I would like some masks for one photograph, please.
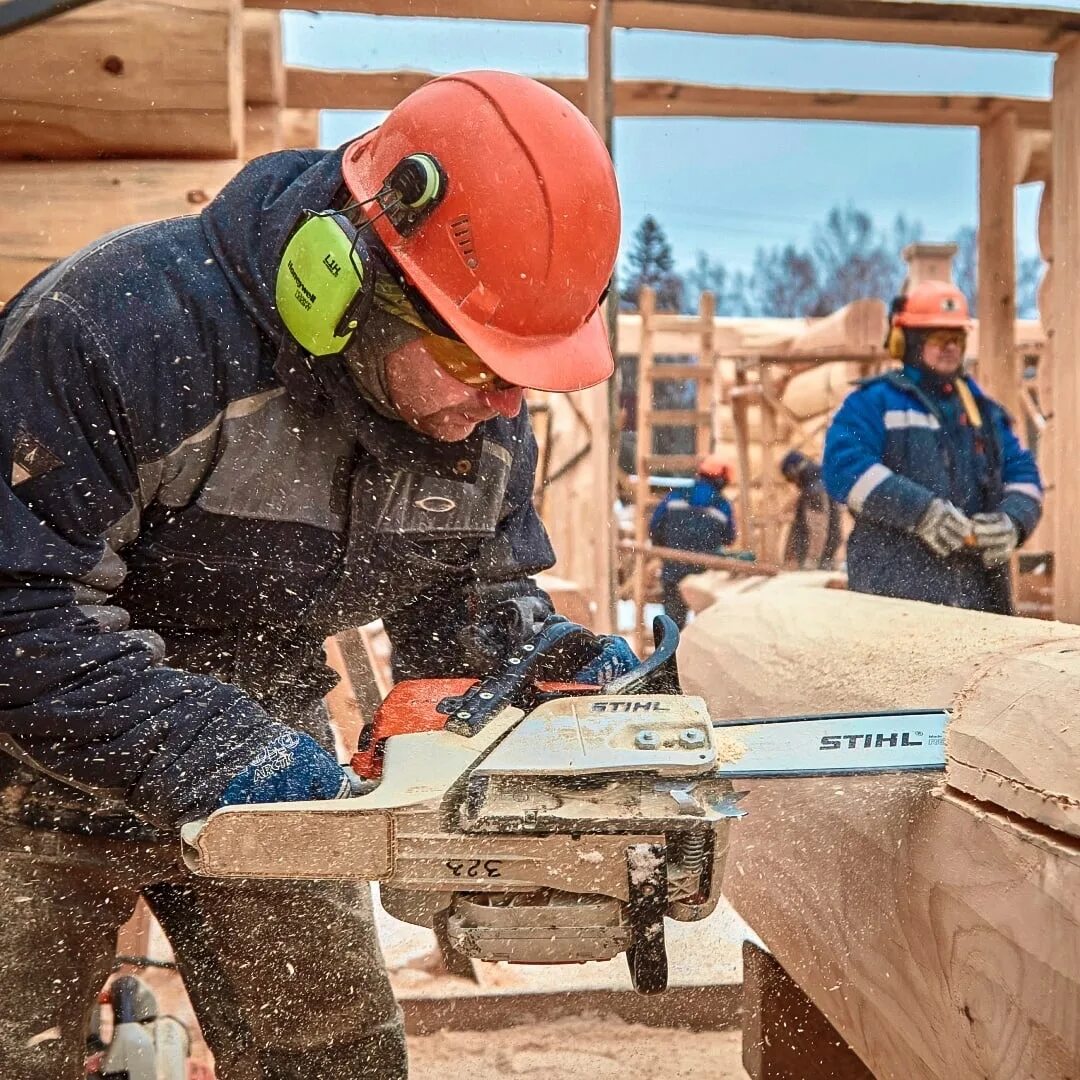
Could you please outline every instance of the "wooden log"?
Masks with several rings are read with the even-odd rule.
[[[277,11],[246,9],[243,14],[244,96],[246,104],[284,106],[286,90],[285,68],[282,49],[281,16]]]
[[[239,0],[102,0],[6,37],[0,41],[0,158],[234,158],[238,153],[242,135],[243,67]]]
[[[1014,1080],[1018,1077],[1075,1078],[1080,1057],[1080,858],[1075,845],[954,796],[937,794],[933,777],[894,774],[874,777],[743,781],[745,818],[732,827],[724,892],[785,968],[879,1080]]]
[[[988,391],[1014,418],[1019,416],[1022,373],[1022,358],[1016,347],[1015,173],[1018,150],[1018,130],[1015,112],[1005,109],[980,130],[978,264],[979,376]]]
[[[92,162],[56,164],[12,164],[0,169],[0,206],[18,208],[18,213],[6,213],[0,220],[0,303],[7,301],[31,278],[52,263],[113,229],[177,215],[197,213],[236,172],[240,162]]]
[[[868,357],[883,353],[883,345],[887,324],[886,304],[880,299],[863,299],[851,303],[828,316],[811,321],[804,331],[795,338],[783,353],[811,357],[837,352],[858,355],[865,353]]]
[[[852,390],[854,382],[862,376],[863,368],[855,362],[841,362],[821,364],[793,376],[784,387],[782,398],[783,404],[801,419],[808,419],[835,410]]]
[[[1080,637],[1080,629],[1066,624],[985,614],[928,604],[808,587],[814,574],[786,573],[736,596],[727,597],[701,613],[684,634],[679,652],[696,693],[706,688],[715,716],[739,717],[820,712],[949,707],[968,680],[976,662],[1008,648],[1016,652],[1029,645]]]
[[[1010,812],[1080,838],[1080,784],[1077,777],[1080,760],[1080,658],[1074,642],[1058,641],[1030,647],[1003,659],[994,658],[963,693],[949,731],[948,784],[982,802],[993,803]]]
[[[748,816],[733,827],[724,890],[778,960],[879,1079],[1075,1077],[1080,1064],[1080,845],[1073,834],[1044,825],[1035,789],[1044,782],[1056,799],[1053,821],[1075,823],[1072,810],[1080,783],[1080,734],[1072,718],[1075,672],[1062,651],[1080,648],[1080,630],[1071,625],[997,616],[841,592],[790,587],[797,575],[784,575],[716,604],[696,618],[684,635],[679,662],[685,689],[705,696],[715,716],[953,707],[959,742],[949,741],[950,765],[967,765],[982,785],[979,803],[936,777],[916,774],[740,781]],[[1026,752],[1016,738],[1023,725],[1034,748]],[[1008,686],[1021,700],[1010,716]],[[1039,755],[1060,754],[1060,765],[1038,760]]]
[[[1080,275],[1080,42],[1058,55],[1054,69],[1052,172],[1053,193],[1052,220],[1054,263],[1054,288],[1049,322],[1053,335],[1055,417],[1055,460],[1052,471],[1061,484],[1074,473],[1076,460],[1080,460],[1080,417],[1077,405],[1080,400],[1080,307],[1076,304],[1075,283]],[[1056,507],[1054,540],[1055,564],[1055,618],[1080,623],[1080,510],[1075,499],[1061,499]]]
[[[750,941],[744,941],[743,949],[743,1064],[751,1080],[875,1080],[865,1066],[813,1003],[769,953]]]
[[[320,129],[319,110],[313,109],[284,108],[281,115],[283,149],[305,149],[320,147]]]
[[[274,105],[249,105],[245,105],[245,120],[243,154],[246,161],[284,148],[282,109]]]
[[[1049,99],[940,95],[862,93],[748,88],[653,80],[616,80],[613,85],[613,113],[625,117],[700,117],[753,118],[956,126],[979,126],[1002,108],[1015,108],[1021,127],[1042,133],[1049,129]],[[425,71],[351,71],[288,67],[288,104],[304,107],[388,110],[436,75]],[[542,78],[543,82],[587,112],[587,80],[570,78]]]
[[[895,0],[817,0],[794,11],[791,4],[768,0],[692,0],[680,3],[651,0],[621,0],[614,6],[614,26],[747,36],[771,36],[800,39],[829,39],[1045,52],[1053,51],[1080,28],[1080,23],[1071,11],[969,3],[924,3]],[[588,24],[594,7],[588,0],[534,0],[527,5],[507,5],[499,0],[460,0],[449,7],[438,0],[323,0],[321,10],[352,11],[383,15],[493,19]],[[276,9],[302,9],[308,0],[251,0],[249,6]]]

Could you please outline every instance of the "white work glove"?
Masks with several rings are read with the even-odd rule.
[[[975,540],[984,565],[989,568],[1006,563],[1019,544],[1019,532],[1016,523],[1003,510],[989,513],[978,513],[972,516],[972,528]]]
[[[973,533],[973,522],[949,501],[939,498],[934,498],[913,531],[935,554],[943,558],[948,557],[963,547],[966,539]]]

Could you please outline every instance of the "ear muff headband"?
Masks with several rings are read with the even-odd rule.
[[[374,261],[352,224],[342,214],[333,212],[317,213],[307,212],[284,246],[277,272],[275,286],[275,304],[287,331],[310,355],[320,357],[335,355],[344,351],[356,330],[366,318],[373,300],[375,280]]]
[[[341,354],[370,312],[376,286],[376,262],[358,230],[370,227],[374,218],[354,226],[345,213],[364,204],[352,203],[342,211],[304,211],[282,250],[275,281],[275,301],[280,318],[291,337],[312,356],[323,357]],[[377,202],[381,209],[375,218],[385,215],[402,235],[413,231],[445,196],[449,180],[438,162],[431,154],[417,153],[402,159],[388,175],[381,189],[365,202]]]

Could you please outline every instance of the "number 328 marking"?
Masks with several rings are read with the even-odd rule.
[[[443,863],[455,878],[501,878],[501,860],[494,859],[484,860],[466,860],[468,861],[449,860]]]

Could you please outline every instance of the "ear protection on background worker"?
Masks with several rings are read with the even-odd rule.
[[[339,211],[304,211],[283,246],[275,279],[275,301],[280,318],[289,334],[306,352],[315,357],[331,357],[343,352],[370,312],[375,293],[377,261],[359,232],[384,215],[402,236],[413,232],[441,201],[449,181],[435,157],[419,152],[401,160],[385,179],[380,190],[366,202],[379,202],[382,211],[356,228],[347,214],[365,203],[353,203]]]
[[[906,302],[906,296],[902,295],[894,298],[890,306],[889,315],[889,330],[884,344],[890,357],[896,360],[902,360],[905,354],[906,344],[905,334],[900,326],[895,324],[895,317],[903,312]]]

